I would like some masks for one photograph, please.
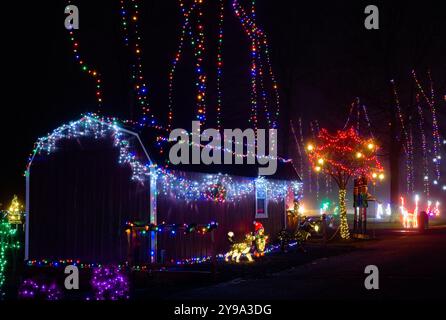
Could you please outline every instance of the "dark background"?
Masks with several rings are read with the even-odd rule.
[[[400,94],[403,106],[413,113],[413,87],[409,72],[415,68],[423,80],[427,68],[431,69],[438,93],[446,94],[446,10],[442,10],[439,1],[305,1],[276,1],[258,0],[257,5],[258,21],[269,37],[273,65],[281,90],[282,121],[281,125],[282,153],[291,155],[287,122],[302,116],[305,123],[318,118],[320,125],[331,129],[343,127],[350,104],[357,95],[368,106],[377,135],[385,142],[388,137],[387,123],[393,112],[391,91],[389,80],[393,78],[401,84]],[[96,111],[93,83],[74,62],[67,33],[63,25],[65,1],[42,1],[37,4],[17,2],[2,3],[1,29],[2,35],[2,98],[0,122],[1,151],[0,182],[0,203],[9,202],[15,192],[24,197],[24,184],[23,173],[34,142],[61,124],[79,117],[82,112]],[[130,56],[122,44],[119,23],[119,1],[74,1],[80,11],[80,23],[79,38],[84,58],[103,74],[104,104],[102,114],[126,118],[135,117],[138,111],[134,106],[129,77]],[[142,6],[144,71],[150,89],[149,96],[155,114],[163,120],[167,112],[167,78],[170,62],[176,49],[181,20],[176,0],[163,1],[144,1]],[[245,127],[249,116],[249,43],[228,3],[226,7],[223,87],[224,93],[223,125],[228,128]],[[192,58],[187,52],[179,69],[175,113],[176,119],[175,126],[189,127],[192,119]],[[369,4],[376,4],[380,10],[380,30],[369,31],[364,28],[364,8]],[[206,13],[206,22],[212,35],[216,33],[215,2],[211,2]],[[446,135],[446,103],[438,104],[442,134]],[[215,43],[209,42],[210,53],[215,52]],[[210,87],[210,102],[216,90]],[[211,70],[209,83],[215,83]]]

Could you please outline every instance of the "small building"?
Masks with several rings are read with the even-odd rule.
[[[153,143],[159,133],[142,128],[129,126],[112,119],[86,115],[80,119],[55,129],[51,134],[37,141],[26,170],[26,225],[25,260],[39,263],[72,259],[84,263],[122,263],[128,261],[141,264],[150,262],[173,263],[185,263],[207,259],[212,255],[224,253],[230,248],[226,234],[231,230],[241,240],[246,233],[253,231],[253,221],[261,221],[267,233],[274,237],[287,225],[287,208],[301,193],[301,181],[290,161],[279,161],[277,173],[273,176],[257,177],[257,168],[241,165],[214,167],[195,166],[166,168],[155,163],[163,163],[162,156]],[[209,233],[199,227],[218,224],[218,228]],[[126,229],[128,225],[141,226],[137,231]]]

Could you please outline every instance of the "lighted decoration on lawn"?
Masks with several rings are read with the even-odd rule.
[[[38,280],[30,279],[25,279],[21,284],[19,288],[18,293],[19,299],[28,300],[37,300],[52,301],[59,300],[63,297],[62,292],[59,288],[56,283],[49,284]]]
[[[253,260],[251,252],[252,247],[252,243],[256,238],[250,233],[246,234],[243,242],[234,242],[234,234],[231,230],[228,234],[228,239],[231,244],[231,250],[226,253],[224,257],[226,262],[230,260],[239,263],[242,255],[248,259],[248,262],[252,262]]]
[[[440,211],[439,206],[440,208],[440,202],[436,200],[435,207],[432,206],[433,204],[431,200],[430,199],[427,203],[426,213],[431,216],[437,217],[440,216]]]
[[[376,212],[376,219],[382,219],[384,212],[383,205],[382,203],[378,203],[377,205]]]
[[[22,219],[23,205],[21,205],[16,195],[14,195],[13,199],[7,211],[7,218],[9,223],[12,224],[23,224]]]
[[[254,236],[255,248],[255,256],[257,257],[264,256],[265,252],[266,244],[268,239],[268,235],[265,235],[265,230],[263,226],[264,225],[259,222],[254,222],[255,230]]]
[[[412,228],[410,227],[416,228],[417,226],[417,221],[416,217],[413,212],[409,212],[405,205],[405,198],[401,196],[400,198],[401,202],[400,211],[401,209],[402,223],[404,228]]]
[[[391,216],[392,212],[390,203],[388,203],[386,208],[385,212],[387,216]]]
[[[17,231],[15,227],[14,228],[4,216],[0,212],[0,291],[6,279],[5,274],[7,263],[7,254],[9,250],[16,250],[20,248],[20,242],[16,239],[17,235]]]
[[[93,300],[124,300],[129,299],[129,282],[127,277],[121,269],[116,266],[104,266],[99,268],[95,268],[92,275],[91,284],[93,290],[94,296]]]
[[[326,129],[321,129],[316,141],[308,144],[307,149],[310,161],[314,169],[318,173],[323,173],[332,177],[339,187],[339,204],[341,224],[340,229],[340,234],[343,239],[348,239],[350,235],[347,219],[346,200],[346,188],[350,178],[365,176],[372,180],[382,180],[385,178],[382,166],[377,158],[377,153],[378,147],[372,139],[366,139],[360,136],[353,127],[347,130],[339,130],[333,135],[329,133]]]

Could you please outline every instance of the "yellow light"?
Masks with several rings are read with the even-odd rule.
[[[375,147],[376,146],[372,143],[369,143],[367,147],[368,147],[369,150],[373,150]]]
[[[298,209],[298,213],[302,215],[305,213],[305,209],[303,204],[301,204]]]
[[[322,159],[318,159],[318,163],[321,165],[325,164],[324,163],[324,159],[320,158]]]
[[[378,175],[376,174],[378,173],[373,173],[372,176],[375,180],[376,179]]]
[[[316,166],[315,169],[316,172],[320,172],[321,171],[321,167],[320,166]]]
[[[362,159],[363,155],[361,152],[357,152],[356,154],[356,158],[360,159],[361,157]]]
[[[308,144],[307,149],[309,151],[313,151],[314,150],[314,146],[312,144]]]
[[[382,172],[380,175],[379,173],[379,178],[380,180],[384,180],[385,176]]]
[[[314,228],[315,232],[318,232],[319,230],[319,226],[317,225],[316,224]]]

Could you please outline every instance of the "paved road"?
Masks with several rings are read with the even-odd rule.
[[[307,264],[274,274],[262,279],[252,279],[248,280],[240,279],[208,287],[196,289],[183,293],[177,298],[186,299],[334,299],[400,299],[437,298],[446,297],[446,228],[439,228],[424,235],[408,232],[392,232],[387,234],[383,233],[379,235],[383,240],[365,243],[361,249],[347,254],[317,260]],[[380,273],[380,289],[369,291],[364,288],[364,267],[372,264],[378,266]]]

